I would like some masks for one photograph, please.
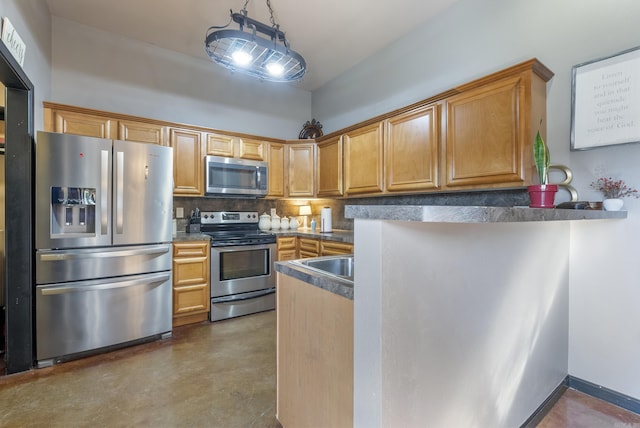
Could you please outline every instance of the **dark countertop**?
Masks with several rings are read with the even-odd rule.
[[[340,230],[336,229],[331,232],[322,232],[309,230],[305,230],[300,228],[295,230],[287,229],[289,230],[269,230],[269,232],[273,233],[277,236],[290,236],[307,237],[322,240],[349,243],[354,243],[353,230]]]
[[[323,289],[353,301],[354,291],[353,282],[345,280],[329,275],[324,275],[318,272],[308,270],[303,267],[288,261],[275,262],[275,270],[280,273],[297,279],[309,284]]]
[[[429,222],[446,223],[490,223],[544,221],[566,221],[616,219],[623,219],[627,217],[627,211],[578,210],[574,209],[552,209],[521,207],[456,206],[439,206],[381,205],[346,205],[345,210],[345,217],[356,219],[387,220]]]
[[[206,234],[199,233],[195,233],[177,232],[173,237],[172,241],[175,242],[198,241],[210,241],[210,236]]]

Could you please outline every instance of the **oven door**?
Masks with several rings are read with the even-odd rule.
[[[211,248],[211,298],[220,297],[275,287],[274,260],[276,253],[276,244],[261,244],[259,245],[243,245]]]

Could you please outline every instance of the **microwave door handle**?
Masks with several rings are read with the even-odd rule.
[[[116,172],[115,170],[116,177],[116,220],[116,234],[123,234],[124,203],[124,152],[120,151],[116,153]]]
[[[101,234],[105,236],[108,232],[108,205],[109,183],[109,151],[103,150],[101,152],[101,167],[100,165],[101,183],[100,208],[100,216]]]

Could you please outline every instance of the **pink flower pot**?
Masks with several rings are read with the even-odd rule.
[[[534,208],[555,208],[555,195],[558,189],[558,185],[552,184],[550,185],[534,185],[528,186],[528,190],[530,197],[530,203],[529,207]]]

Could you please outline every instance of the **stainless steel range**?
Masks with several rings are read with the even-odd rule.
[[[257,212],[201,212],[201,232],[211,236],[211,304],[210,321],[216,321],[268,310],[275,309],[275,280],[274,263],[276,255],[276,239],[275,235],[258,230],[259,217]]]

